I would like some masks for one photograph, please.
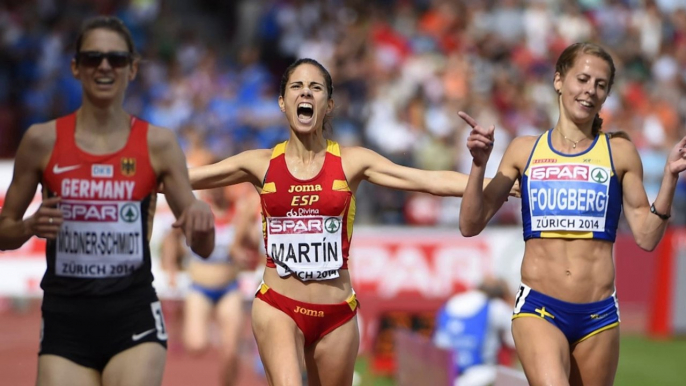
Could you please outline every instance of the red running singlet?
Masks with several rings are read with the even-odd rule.
[[[339,145],[335,141],[327,140],[327,148],[324,162],[321,170],[315,177],[305,180],[296,179],[288,169],[285,159],[286,141],[275,146],[264,181],[261,196],[264,241],[267,254],[267,267],[276,268],[279,275],[283,277],[293,274],[302,280],[325,280],[338,278],[340,269],[347,269],[347,262],[355,212],[355,199],[350,189],[343,171]]]
[[[46,293],[60,295],[107,295],[134,288],[151,288],[152,279],[149,242],[156,201],[157,177],[151,165],[147,141],[148,123],[132,117],[130,134],[124,147],[114,153],[99,155],[90,154],[80,149],[75,142],[76,114],[71,114],[56,120],[56,140],[51,157],[44,172],[42,184],[44,196],[59,196],[63,199],[59,205],[65,219],[57,238],[47,243],[47,270],[40,285]]]

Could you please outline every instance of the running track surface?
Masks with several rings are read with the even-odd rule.
[[[23,307],[22,311],[13,311],[11,305],[6,299],[0,299],[0,364],[1,384],[11,386],[35,385],[40,318],[40,301],[32,301]],[[169,333],[169,349],[162,386],[212,386],[219,385],[219,369],[216,350],[212,350],[198,358],[189,357],[184,351],[180,341],[180,305],[172,302],[164,302],[163,307]],[[253,338],[247,322],[241,352],[241,367],[237,386],[267,386],[263,376],[255,373],[253,365],[257,359],[254,353]]]

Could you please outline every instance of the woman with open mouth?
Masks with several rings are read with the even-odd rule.
[[[270,149],[249,150],[214,164],[190,169],[190,179],[194,189],[206,189],[250,181],[260,194],[263,220],[263,232],[267,254],[267,267],[253,303],[252,316],[253,330],[270,385],[302,385],[301,368],[305,366],[309,385],[351,385],[359,343],[359,333],[356,315],[359,307],[348,271],[348,252],[351,241],[356,207],[355,193],[362,180],[390,188],[430,193],[441,196],[462,196],[468,176],[454,171],[426,171],[398,165],[373,151],[362,147],[344,147],[324,137],[324,128],[334,107],[332,79],[328,71],[316,60],[300,59],[287,68],[282,77],[278,102],[289,123],[290,139]]]

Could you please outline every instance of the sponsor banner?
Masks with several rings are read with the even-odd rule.
[[[402,296],[413,296],[431,299],[443,298],[476,285],[486,276],[493,275],[505,278],[514,292],[519,282],[519,270],[524,248],[521,232],[518,228],[490,228],[477,237],[463,238],[456,229],[409,228],[394,228],[382,227],[376,228],[356,227],[352,242],[349,265],[354,287],[361,297],[368,295],[387,299]]]

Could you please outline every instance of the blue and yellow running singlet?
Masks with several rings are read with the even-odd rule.
[[[563,154],[554,149],[551,142],[552,130],[548,130],[537,139],[522,177],[522,209],[524,240],[533,238],[596,239],[614,241],[622,204],[622,190],[613,166],[608,134],[602,133],[598,134],[589,148],[578,154]]]

